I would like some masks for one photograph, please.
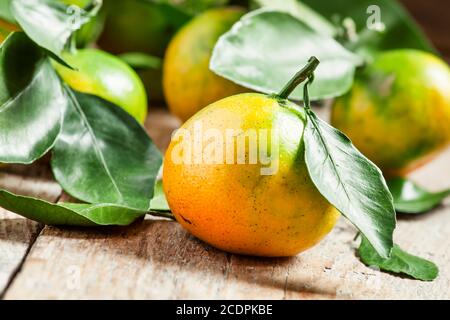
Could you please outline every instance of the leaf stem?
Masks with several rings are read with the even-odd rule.
[[[277,96],[282,99],[287,99],[289,96],[295,89],[298,85],[307,79],[311,79],[314,71],[316,69],[320,62],[315,56],[309,57],[309,59],[307,64],[297,73],[294,76],[284,87]]]
[[[314,78],[314,74],[312,74],[308,77],[308,81],[305,84],[303,88],[303,96],[304,108],[308,111],[312,110],[311,109],[309,95],[309,91],[308,86],[313,82]]]

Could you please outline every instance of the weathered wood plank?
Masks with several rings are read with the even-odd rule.
[[[294,258],[278,259],[266,259],[246,257],[228,254],[215,249],[190,236],[177,224],[169,221],[148,219],[125,228],[103,228],[89,229],[45,227],[29,254],[23,267],[6,294],[7,299],[25,298],[54,299],[86,299],[91,298],[116,299],[120,298],[143,299],[205,299],[222,298],[227,299],[256,298],[277,299],[344,298],[396,298],[400,299],[411,298],[450,298],[450,257],[447,251],[450,246],[450,206],[443,206],[420,218],[400,219],[396,240],[403,248],[421,256],[431,258],[440,266],[441,274],[435,282],[422,282],[396,277],[370,269],[359,262],[355,255],[355,230],[343,219],[328,237],[316,247]],[[450,149],[433,163],[415,174],[414,178],[432,189],[449,187],[450,173],[448,166],[450,159]],[[151,133],[165,131],[159,137],[166,137],[178,124],[161,110],[150,114],[148,123],[152,128]],[[153,136],[160,148],[169,142]]]
[[[29,248],[36,238],[43,226],[35,222],[23,218],[0,207],[0,297],[14,276],[16,271],[20,266],[27,253]],[[3,168],[4,172],[0,172],[0,187],[20,194],[35,196],[51,201],[56,201],[61,192],[61,188],[55,183],[44,178],[48,174],[42,172],[40,168],[27,169],[35,172],[36,177],[26,177],[7,173],[4,171],[20,171],[24,168],[10,167],[8,168]]]
[[[406,249],[426,257],[431,257],[441,268],[441,275],[435,282],[427,283],[394,277],[363,266],[354,256],[353,228],[344,223],[340,224],[327,239],[318,246],[294,258],[280,259],[263,259],[230,255],[210,247],[191,237],[175,223],[164,221],[146,221],[127,228],[116,228],[100,230],[45,228],[33,248],[21,272],[7,293],[6,298],[71,299],[105,298],[112,299],[126,298],[137,299],[191,299],[200,298],[248,299],[259,298],[271,299],[340,298],[412,298],[417,299],[450,298],[448,290],[450,283],[448,248],[449,242],[447,235],[450,230],[449,224],[444,224],[442,219],[450,219],[450,209],[437,211],[422,221],[401,221],[396,240]]]

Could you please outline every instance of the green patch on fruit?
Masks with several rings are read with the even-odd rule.
[[[378,55],[375,60],[360,71],[351,90],[344,96],[336,99],[332,112],[331,123],[350,137],[353,142],[360,150],[380,167],[388,175],[403,175],[425,163],[436,153],[446,147],[450,141],[450,95],[450,71],[446,63],[431,54],[415,50],[402,50],[388,51]]]
[[[64,52],[63,57],[75,70],[70,69],[57,63],[53,65],[61,77],[69,86],[78,91],[99,96],[121,107],[135,118],[141,123],[144,123],[147,115],[147,98],[144,86],[135,71],[120,59],[106,52],[96,49],[81,49],[74,52]]]

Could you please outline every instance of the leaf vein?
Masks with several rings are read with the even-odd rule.
[[[327,157],[329,157],[330,161],[332,164],[333,170],[336,174],[338,178],[339,183],[342,187],[344,191],[349,202],[351,202],[351,199],[339,173],[334,159],[331,154],[329,150],[328,144],[326,142],[323,138],[323,135],[319,127],[315,121],[316,120],[312,118],[315,116],[311,114],[311,111],[307,110],[308,115],[313,125],[318,133],[320,140],[322,143],[327,153]]]
[[[123,195],[119,188],[117,183],[111,173],[107,165],[106,160],[98,144],[98,142],[86,116],[83,111],[77,100],[70,89],[66,87],[66,90],[75,106],[76,109],[79,114],[81,119],[91,138],[93,142],[94,149],[102,165],[102,166],[111,182],[115,190],[119,197],[119,201],[122,202],[123,200]]]

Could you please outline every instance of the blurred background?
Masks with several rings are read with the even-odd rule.
[[[402,3],[421,26],[427,35],[446,60],[448,62],[450,62],[450,37],[449,33],[450,29],[450,1],[444,0],[430,0],[426,1],[418,0],[401,0]]]

